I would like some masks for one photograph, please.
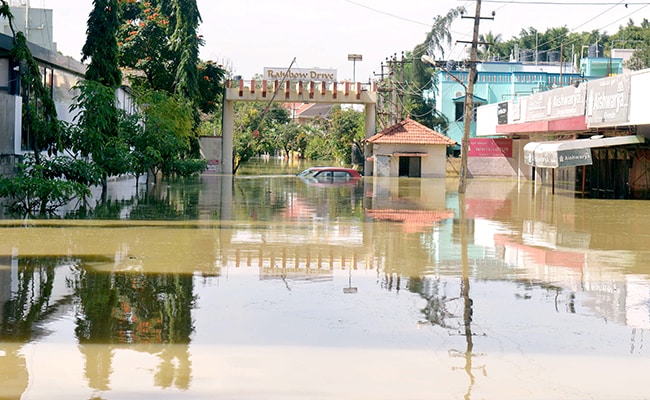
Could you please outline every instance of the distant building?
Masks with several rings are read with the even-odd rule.
[[[13,38],[0,33],[0,115],[4,116],[0,120],[0,175],[12,174],[15,163],[24,153],[31,151],[28,145],[29,141],[29,132],[22,129],[22,110],[23,100],[20,83],[20,67],[10,59],[9,53],[13,46]],[[58,118],[63,121],[72,122],[73,117],[69,109],[75,95],[73,88],[84,77],[86,68],[83,64],[69,57],[65,57],[49,50],[29,43],[30,50],[41,67],[41,72],[45,84],[51,91],[52,96],[55,102]]]
[[[86,65],[72,58],[57,53],[55,44],[52,40],[52,10],[35,9],[23,6],[10,8],[14,16],[14,28],[18,31],[25,31],[31,53],[41,67],[40,71],[45,85],[50,91],[56,107],[58,120],[73,122],[75,116],[69,111],[76,95],[74,87],[85,77]],[[29,134],[22,126],[22,118],[23,96],[26,94],[21,92],[21,66],[9,57],[13,44],[13,40],[7,19],[0,19],[0,29],[5,33],[0,33],[0,175],[13,175],[16,162],[26,153],[31,152]],[[119,108],[132,112],[134,106],[130,92],[127,87],[121,87],[116,92],[116,101]],[[23,2],[10,2],[10,6],[16,3]]]
[[[482,171],[495,170],[497,159],[502,165],[508,164],[514,175],[553,185],[557,181],[563,183],[566,189],[575,190],[586,196],[597,198],[650,198],[650,145],[650,116],[647,111],[646,99],[650,83],[650,69],[588,80],[523,97],[484,106],[478,109],[478,134],[487,137],[499,136],[504,140],[512,140],[512,154],[499,159],[469,158],[468,164],[474,167],[470,170],[478,174]]]
[[[510,118],[519,110],[518,104],[527,97],[559,88],[573,86],[585,81],[594,80],[623,73],[623,57],[603,58],[602,47],[590,46],[590,51],[575,64],[561,61],[558,51],[538,52],[523,50],[511,61],[501,62],[487,61],[477,63],[477,73],[473,94],[473,111],[471,117],[469,137],[468,174],[472,176],[507,176],[533,179],[533,171],[526,168],[523,164],[523,147],[526,143],[526,136],[514,134],[502,135],[495,133],[493,127],[486,132],[477,118],[477,109],[485,107],[494,107],[498,104],[510,103]],[[460,156],[460,145],[464,134],[465,114],[464,106],[468,75],[468,71],[465,65],[458,65],[453,62],[447,62],[446,68],[437,71],[436,110],[447,118],[449,125],[443,133],[459,144],[452,148],[451,155]]]
[[[55,42],[53,42],[53,13],[52,9],[33,8],[29,6],[29,1],[22,0],[18,1],[14,0],[9,2],[11,12],[14,17],[14,28],[18,31],[24,32],[26,37],[29,42],[53,52],[57,52],[57,47]],[[9,22],[6,18],[0,18],[0,33],[10,36],[12,35]]]
[[[328,119],[330,115],[333,104],[317,103],[308,103],[284,103],[283,106],[290,111],[291,119],[299,124],[308,124],[316,121]]]

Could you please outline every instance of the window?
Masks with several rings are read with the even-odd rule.
[[[455,105],[455,120],[456,122],[460,122],[464,121],[464,118],[465,106],[464,102],[456,102]],[[471,121],[474,122],[476,121],[477,108],[482,104],[479,103],[473,103],[472,108],[472,117]]]

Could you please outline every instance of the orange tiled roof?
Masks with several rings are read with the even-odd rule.
[[[414,233],[423,231],[431,227],[434,223],[449,219],[454,218],[454,212],[447,210],[410,210],[388,209],[367,209],[366,215],[376,220],[383,220],[397,222],[401,222],[404,224],[403,229],[405,233]]]
[[[407,118],[399,123],[388,128],[380,132],[368,139],[368,142],[380,144],[409,144],[436,145],[440,144],[447,145],[454,145],[457,143],[448,137],[437,132],[409,118]]]

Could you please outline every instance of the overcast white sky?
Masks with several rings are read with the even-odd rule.
[[[346,59],[349,53],[362,54],[364,60],[356,63],[356,81],[366,81],[380,71],[380,63],[393,54],[411,50],[424,40],[434,18],[447,13],[452,7],[465,6],[469,15],[474,15],[477,2],[460,0],[302,0],[197,0],[203,21],[200,31],[206,42],[200,57],[228,65],[234,73],[248,79],[263,72],[264,67],[288,67],[295,57],[294,67],[303,68],[315,67],[337,69],[339,81],[353,78],[353,64]],[[526,29],[532,27],[543,33],[548,28],[565,26],[572,31],[580,32],[597,30],[613,34],[631,18],[637,26],[645,18],[650,19],[650,3],[638,0],[626,1],[580,0],[566,1],[514,0],[510,1],[482,0],[481,15],[488,16],[495,11],[495,20],[481,20],[480,33],[501,34],[504,41]],[[54,39],[62,53],[78,59],[84,42],[87,18],[92,6],[92,0],[30,0],[31,6],[54,9]],[[453,40],[471,40],[473,19],[460,19],[452,26]],[[446,58],[462,59],[464,44],[455,44]]]

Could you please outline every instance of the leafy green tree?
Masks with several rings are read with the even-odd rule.
[[[621,26],[616,34],[611,36],[611,41],[608,48],[617,48],[636,49],[630,58],[625,62],[624,66],[632,70],[638,70],[650,67],[650,22],[644,18],[639,26],[635,25],[633,21],[629,20],[626,26]]]
[[[97,172],[85,170],[91,165],[70,158],[60,157],[50,160],[46,159],[37,164],[32,155],[26,155],[21,163],[17,164],[18,170],[17,175],[9,178],[0,176],[0,198],[9,199],[8,209],[10,213],[22,216],[53,214],[61,207],[76,199],[83,201],[91,194],[88,186],[75,178],[82,175],[85,179]]]
[[[344,164],[351,164],[352,143],[359,143],[365,138],[364,127],[364,117],[363,113],[350,109],[343,109],[339,106],[334,106],[331,113],[331,125],[329,133],[332,138],[332,142],[334,153],[336,160]]]
[[[139,90],[151,89],[172,92],[175,74],[174,67],[174,56],[170,43],[170,16],[164,14],[161,5],[148,2],[132,2],[121,2],[121,18],[122,24],[119,29],[117,43],[119,51],[119,61],[121,66],[132,70],[141,71],[141,73],[129,73],[128,79],[133,87]]]
[[[297,154],[298,158],[305,158],[306,150],[310,140],[313,136],[314,132],[318,131],[318,126],[306,124],[302,126],[294,142],[294,150]]]
[[[650,45],[645,43],[638,48],[637,48],[629,59],[624,63],[625,67],[629,68],[631,70],[639,70],[647,68],[650,68]]]
[[[335,158],[333,149],[330,138],[326,129],[319,125],[311,125],[306,128],[305,133],[307,137],[307,142],[304,148],[304,152],[302,153],[306,159],[315,160],[334,160]]]
[[[220,108],[226,70],[212,61],[202,62],[199,58],[199,49],[203,41],[197,30],[201,21],[201,17],[195,0],[150,0],[152,1],[122,2],[121,10],[123,23],[119,33],[120,62],[122,66],[133,70],[129,75],[129,79],[138,92],[150,90],[161,91],[186,97],[193,105],[191,112],[193,122],[192,127],[193,135],[190,139],[190,152],[194,160],[200,156],[198,132],[201,121],[212,120]],[[177,172],[190,173],[184,168],[189,166],[189,161],[184,161],[182,165],[177,165]]]
[[[119,135],[119,113],[115,105],[115,94],[114,89],[99,82],[91,80],[80,81],[76,87],[79,94],[75,97],[75,101],[71,107],[71,111],[76,112],[75,121],[78,125],[71,127],[71,150],[83,157],[90,157],[102,172],[102,193],[106,193],[107,177],[126,173],[131,171],[130,151],[128,145]]]
[[[86,41],[82,49],[82,62],[88,59],[90,59],[86,74],[86,79],[99,82],[108,87],[115,89],[121,85],[121,72],[118,66],[118,52],[116,35],[120,25],[118,14],[118,0],[93,0],[93,8],[89,16],[87,24],[87,34]]]
[[[199,58],[199,49],[203,44],[203,39],[197,32],[201,17],[195,0],[153,0],[142,2],[121,2],[122,23],[118,35],[118,41],[121,66],[143,72],[128,75],[134,87],[144,89],[163,90],[185,96],[195,102],[200,111],[206,113],[215,112],[223,90],[223,82],[226,72],[224,68],[211,61],[202,62]]]
[[[186,97],[193,100],[199,97],[198,65],[199,61],[199,48],[203,43],[203,39],[198,33],[198,27],[202,20],[195,0],[170,0],[171,10],[171,16],[173,17],[175,24],[171,40],[171,48],[177,56],[177,65],[174,83],[175,93],[184,95]]]
[[[204,170],[206,166],[205,161],[192,158],[190,153],[192,140],[194,136],[192,131],[193,121],[192,115],[193,107],[189,100],[177,95],[171,95],[163,91],[146,91],[137,95],[141,102],[146,105],[143,109],[143,130],[135,129],[129,143],[133,150],[138,172],[150,171],[155,179],[160,172],[164,176],[178,175],[187,176]]]
[[[234,139],[235,164],[233,168],[233,173],[236,173],[240,165],[264,151],[271,152],[278,147],[274,142],[275,132],[279,126],[289,123],[290,119],[289,111],[277,103],[272,103],[268,104],[257,102],[240,102],[235,104],[235,114],[234,118],[235,122],[234,130],[235,134]]]
[[[294,122],[289,122],[291,123],[284,124],[277,127],[275,131],[275,142],[278,147],[282,149],[287,159],[291,157],[291,151],[298,149],[298,139],[300,135],[302,130],[300,125]]]
[[[28,140],[27,146],[34,151],[36,163],[40,163],[41,153],[43,151],[51,155],[59,151],[64,147],[63,138],[61,134],[61,127],[57,118],[56,108],[50,90],[44,84],[38,63],[34,58],[27,44],[27,40],[23,32],[16,31],[13,22],[14,18],[6,1],[2,0],[0,4],[0,16],[7,19],[12,35],[13,45],[10,51],[10,59],[19,66],[21,94],[23,101],[23,109],[22,122],[23,130],[27,132]]]
[[[77,85],[80,93],[71,109],[78,111],[77,120],[80,129],[73,130],[75,134],[73,148],[83,156],[90,156],[103,172],[102,191],[102,198],[105,199],[107,192],[107,176],[118,175],[129,171],[128,146],[119,136],[118,128],[118,112],[115,101],[115,89],[121,85],[122,76],[118,63],[118,51],[116,35],[120,26],[118,0],[94,0],[92,9],[88,19],[86,41],[82,49],[82,60],[91,59],[86,74],[86,80]]]
[[[224,88],[224,80],[226,76],[226,70],[212,61],[206,62],[199,62],[198,66],[199,76],[198,88],[199,94],[197,101],[197,105],[200,111],[206,114],[215,114],[220,108],[223,96]]]

